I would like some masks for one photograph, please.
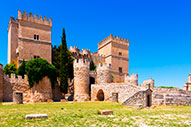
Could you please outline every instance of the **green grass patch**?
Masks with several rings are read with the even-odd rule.
[[[153,109],[151,108],[147,109],[147,108],[141,110],[137,110],[131,107],[123,106],[117,103],[105,102],[97,102],[71,103],[62,103],[56,102],[54,103],[48,103],[28,104],[18,105],[0,104],[0,126],[18,126],[18,127],[22,126],[29,127],[33,126],[37,127],[46,126],[77,126],[89,127],[98,126],[110,126],[108,127],[115,126],[132,126],[137,127],[141,125],[154,126],[178,126],[176,127],[183,126],[191,126],[191,106],[160,106]],[[36,120],[25,120],[25,116],[28,114],[44,114],[44,113],[48,114],[48,119]],[[103,116],[99,115],[99,110],[113,110],[114,114],[107,116]]]

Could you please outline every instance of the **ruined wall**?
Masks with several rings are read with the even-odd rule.
[[[98,92],[99,90],[103,90],[104,96],[104,100],[107,101],[111,101],[112,97],[112,93],[117,91],[118,95],[119,102],[124,102],[125,100],[133,95],[139,91],[146,88],[143,87],[134,85],[135,84],[119,83],[103,83],[101,84],[92,84],[91,87],[91,101],[95,101],[99,100],[97,98]]]
[[[7,75],[4,74],[3,79],[3,101],[8,102],[12,102],[13,100],[13,92],[19,92],[23,93],[23,102],[30,102],[34,103],[41,102],[45,102],[49,99],[51,99],[53,98],[51,84],[50,79],[48,77],[44,77],[38,84],[36,83],[33,84],[35,85],[31,88],[30,89],[29,84],[27,80],[27,75],[23,80],[21,76],[18,76],[18,78],[15,77],[15,74],[11,74],[11,75],[10,79]]]
[[[151,87],[154,87],[154,81],[151,77],[150,79],[144,81],[142,85],[144,87],[146,87],[147,84],[150,84]]]
[[[191,103],[191,91],[188,91],[180,89],[176,88],[178,89],[161,88],[153,88],[152,91],[153,89],[152,104],[155,105],[190,105]]]

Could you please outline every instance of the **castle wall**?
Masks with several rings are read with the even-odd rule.
[[[191,103],[191,91],[188,91],[180,89],[176,88],[178,89],[161,88],[153,88],[152,91],[153,89],[152,104],[155,105],[190,105]]]
[[[0,64],[0,102],[4,101],[3,100],[3,65]]]
[[[49,99],[51,99],[53,98],[51,84],[50,79],[48,77],[44,77],[38,84],[36,83],[33,84],[35,85],[31,88],[30,89],[29,84],[27,80],[27,75],[23,80],[21,76],[18,76],[18,78],[15,77],[15,74],[11,74],[11,75],[10,79],[7,75],[4,74],[3,79],[3,101],[8,102],[12,102],[13,100],[13,93],[15,92],[19,92],[23,93],[23,102],[30,102],[34,103],[41,102],[45,102]]]
[[[119,83],[103,83],[101,84],[92,84],[91,87],[91,101],[97,101],[98,99],[97,100],[97,95],[99,90],[103,90],[104,96],[104,101],[111,101],[112,99],[112,94],[113,92],[117,92],[118,94],[118,98],[119,102],[124,102],[125,100],[133,95],[142,89],[143,89],[143,87],[134,85],[135,84]]]
[[[16,49],[18,45],[18,22],[13,19],[15,18],[11,17],[10,20],[8,28],[8,63],[10,63],[14,60],[15,60],[17,56],[16,51]]]
[[[111,83],[112,82],[112,78],[110,70],[111,70],[111,66],[110,68],[109,64],[98,64],[96,71],[97,71],[96,83],[98,84],[105,83]]]

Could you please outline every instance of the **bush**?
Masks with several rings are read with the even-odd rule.
[[[24,60],[23,59],[22,63],[18,69],[18,75],[21,75],[22,77],[23,79],[25,74],[26,74],[25,67],[26,65]]]
[[[7,76],[8,74],[10,78],[11,73],[13,73],[17,75],[17,73],[16,64],[6,64],[6,66],[5,66],[3,71]]]
[[[34,83],[34,82],[39,83],[40,79],[41,81],[43,77],[48,76],[49,79],[51,80],[52,88],[54,88],[57,78],[57,71],[54,65],[51,64],[47,61],[41,58],[36,58],[38,59],[33,59],[27,62],[26,65],[25,70],[28,77],[29,84],[31,88],[33,87]]]

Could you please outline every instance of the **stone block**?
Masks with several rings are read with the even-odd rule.
[[[25,119],[27,120],[36,119],[47,119],[48,117],[48,115],[46,114],[29,114],[31,115],[26,115]]]
[[[61,99],[60,102],[67,102],[67,100],[65,99]]]
[[[111,110],[100,110],[100,115],[112,115],[113,113],[113,111]]]

